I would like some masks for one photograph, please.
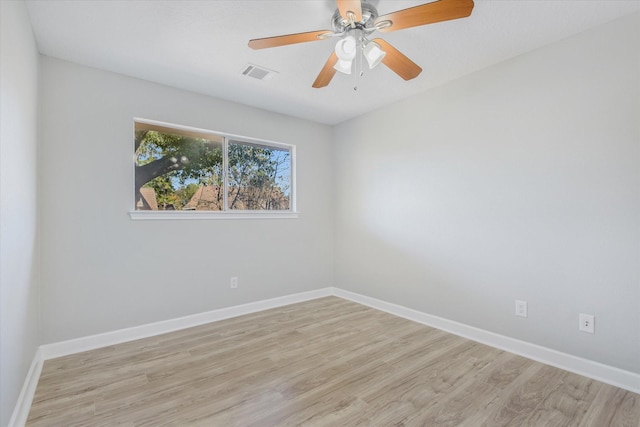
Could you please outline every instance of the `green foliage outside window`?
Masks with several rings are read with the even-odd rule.
[[[198,210],[211,211],[234,210],[289,210],[291,205],[291,153],[289,149],[228,139],[215,135],[202,135],[156,126],[136,123],[135,146],[135,180],[136,210]],[[225,183],[224,153],[227,149],[227,182]],[[223,200],[226,188],[227,203]]]

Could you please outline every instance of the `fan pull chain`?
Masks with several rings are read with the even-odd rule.
[[[357,92],[358,74],[358,69],[359,71],[358,64],[358,56],[360,55],[359,48],[359,40],[357,37],[356,42],[357,43],[356,50],[356,57],[353,65],[355,69],[353,73],[353,90]]]
[[[356,30],[357,34],[356,42],[357,42],[355,66],[354,79],[354,86],[353,90],[357,92],[358,86],[358,79],[364,75],[362,66],[363,48],[362,32],[360,30]]]
[[[357,91],[358,87],[358,79],[359,71],[358,60],[356,60],[355,63],[355,67],[356,69],[354,73],[354,86],[353,90],[356,91]]]

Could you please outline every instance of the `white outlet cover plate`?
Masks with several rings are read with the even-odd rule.
[[[525,301],[520,300],[516,300],[516,307],[515,312],[516,316],[524,317],[528,317],[527,302]]]
[[[579,330],[585,332],[593,334],[594,333],[595,321],[594,315],[593,315],[581,313],[579,315]]]

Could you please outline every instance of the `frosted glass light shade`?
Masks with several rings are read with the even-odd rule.
[[[339,59],[337,63],[333,66],[336,70],[346,74],[351,74],[352,62],[355,57],[357,48],[357,44],[355,38],[352,36],[347,36],[337,42],[335,48],[335,52]]]
[[[338,61],[334,66],[334,70],[335,69],[340,72],[346,74],[351,74],[352,66],[353,61],[339,60]]]
[[[380,47],[377,43],[373,42],[369,42],[363,49],[363,53],[369,65],[369,68],[372,69],[380,63],[386,54]]]

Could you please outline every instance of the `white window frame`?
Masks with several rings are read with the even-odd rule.
[[[296,202],[296,146],[279,142],[198,128],[141,118],[134,117],[133,124],[135,135],[135,123],[139,123],[174,129],[178,131],[193,132],[204,135],[210,135],[223,138],[224,202],[224,211],[161,211],[135,210],[135,200],[129,213],[131,220],[208,220],[231,219],[279,219],[298,218],[298,214]],[[291,155],[290,198],[290,210],[228,210],[228,148],[229,140],[289,150]],[[135,188],[135,152],[133,160],[133,181],[130,188]]]

